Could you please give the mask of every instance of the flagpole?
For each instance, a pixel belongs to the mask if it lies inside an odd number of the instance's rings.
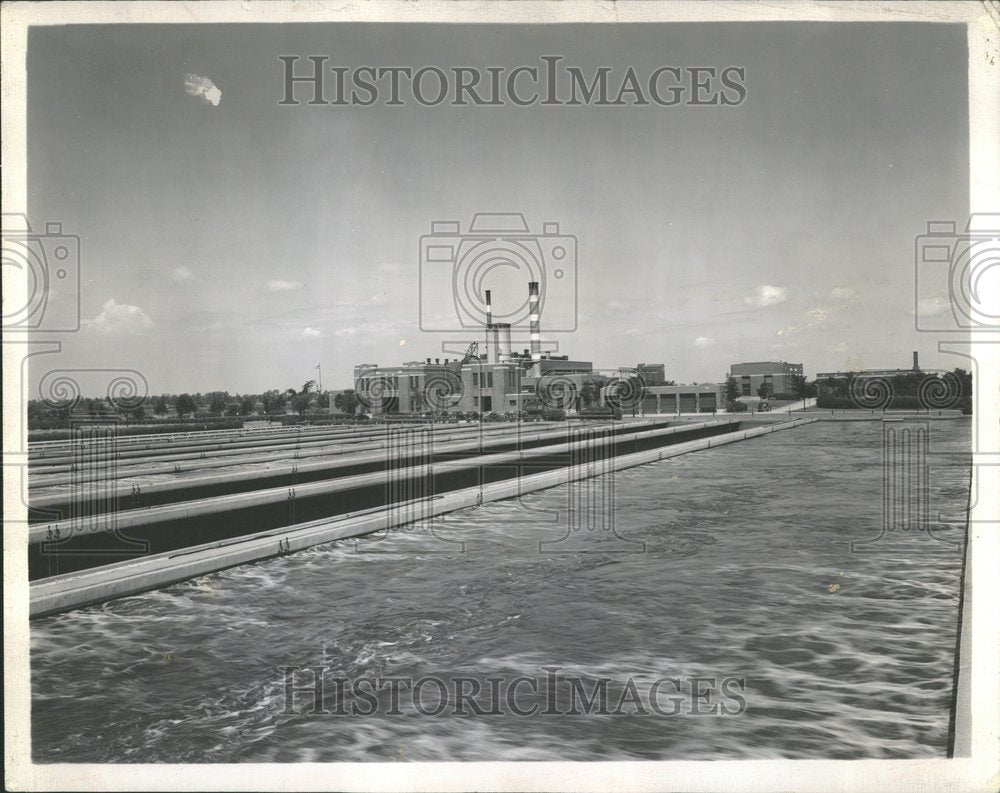
[[[318,390],[322,393],[322,380],[321,363],[318,363],[315,368],[317,369],[318,373]]]

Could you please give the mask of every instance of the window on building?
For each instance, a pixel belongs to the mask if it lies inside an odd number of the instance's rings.
[[[749,376],[742,376],[741,381],[741,389],[742,395],[747,396],[751,396],[751,381]]]
[[[493,375],[492,371],[486,373],[486,380],[487,378],[486,387],[489,388],[493,388]]]
[[[478,387],[479,375],[477,374],[479,373],[474,371],[472,374],[472,381],[473,387]]]
[[[479,406],[480,401],[479,396],[473,396],[473,403],[474,407],[478,408]]]

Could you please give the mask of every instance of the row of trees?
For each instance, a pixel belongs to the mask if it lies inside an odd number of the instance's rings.
[[[972,414],[973,374],[959,367],[951,371],[927,372],[916,370],[880,375],[876,373],[850,372],[835,378],[827,378],[822,381],[817,405],[822,408],[843,409],[859,408],[868,409],[916,409],[923,410],[958,409],[967,414]]]
[[[259,394],[231,394],[226,391],[199,393],[163,394],[136,401],[115,402],[111,397],[93,398],[86,397],[60,403],[44,400],[30,400],[27,409],[29,428],[60,426],[68,421],[71,415],[84,415],[95,418],[125,418],[131,421],[140,421],[153,417],[164,419],[174,415],[183,420],[200,414],[215,418],[285,415],[289,410],[302,415],[312,410],[326,410],[330,404],[330,394],[319,392],[315,381],[310,380],[298,388],[272,389]],[[341,412],[351,414],[356,412],[359,401],[353,389],[337,394],[334,398],[334,405]]]
[[[315,380],[309,380],[299,388],[289,388],[283,391],[272,389],[256,395],[231,395],[227,392],[210,392],[204,395],[183,393],[172,398],[162,395],[152,400],[152,408],[155,415],[162,416],[169,414],[171,405],[178,416],[183,417],[194,414],[202,407],[207,407],[207,415],[236,417],[243,416],[284,414],[290,409],[303,416],[310,408],[325,409],[329,407],[329,395],[318,391]]]

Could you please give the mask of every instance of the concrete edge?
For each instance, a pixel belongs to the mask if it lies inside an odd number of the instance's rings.
[[[680,445],[630,454],[604,461],[609,467],[592,464],[575,466],[476,488],[470,488],[419,501],[390,505],[373,514],[332,521],[328,520],[249,536],[244,539],[162,554],[134,562],[126,562],[35,582],[30,585],[29,617],[35,618],[143,592],[237,565],[283,555],[328,542],[362,535],[492,501],[507,499],[567,483],[630,468],[700,450],[733,443],[814,422],[813,417],[687,442]]]

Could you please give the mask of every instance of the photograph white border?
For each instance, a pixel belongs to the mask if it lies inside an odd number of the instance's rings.
[[[981,443],[973,459],[975,492],[981,494],[971,516],[967,591],[964,657],[971,658],[959,700],[972,704],[971,731],[959,737],[968,743],[971,757],[948,759],[831,761],[827,760],[423,763],[334,763],[154,765],[32,764],[30,754],[30,699],[26,511],[22,501],[19,439],[26,439],[27,384],[19,380],[26,345],[3,342],[4,515],[4,685],[6,786],[15,790],[361,790],[738,791],[983,791],[1000,789],[1000,537],[997,500],[1000,493],[1000,333],[978,332],[962,341],[977,362],[975,428]],[[766,4],[723,2],[449,2],[353,1],[336,3],[278,2],[105,2],[5,3],[2,8],[2,199],[5,213],[27,208],[26,155],[26,54],[29,25],[172,23],[391,22],[438,23],[594,23],[766,21],[959,23],[967,26],[969,50],[970,213],[1000,213],[1000,8],[996,2],[770,2]],[[4,274],[3,289],[12,302],[27,288]],[[992,316],[1000,315],[1000,295],[992,295]],[[933,97],[928,97],[927,113],[934,112]]]

